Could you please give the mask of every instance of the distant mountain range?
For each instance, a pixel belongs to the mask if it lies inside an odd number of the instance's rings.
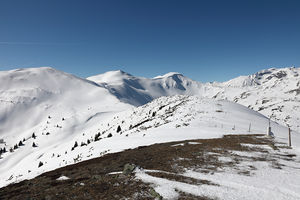
[[[122,71],[112,71],[99,75],[87,78],[88,80],[93,81],[105,88],[112,94],[123,102],[138,106],[149,102],[161,96],[168,96],[181,94],[184,95],[196,95],[218,99],[225,99],[239,103],[261,113],[282,124],[291,126],[295,130],[300,131],[300,72],[300,68],[291,67],[277,69],[273,68],[267,69],[248,76],[241,76],[223,83],[216,82],[212,83],[203,83],[192,80],[178,73],[170,73],[150,79],[141,77],[136,77]]]
[[[252,133],[264,133],[267,127],[269,117],[284,127],[272,122],[275,131],[286,136],[286,125],[299,132],[300,128],[300,98],[300,68],[294,68],[268,69],[249,76],[242,76],[223,83],[203,83],[192,80],[178,73],[171,73],[153,78],[136,77],[122,71],[112,71],[85,79],[48,67],[0,71],[0,149],[6,148],[6,152],[0,154],[0,187],[16,181],[34,177],[44,172],[81,161],[129,148],[161,142],[165,142],[188,139],[215,137],[234,132],[247,133],[250,123],[252,128]]]

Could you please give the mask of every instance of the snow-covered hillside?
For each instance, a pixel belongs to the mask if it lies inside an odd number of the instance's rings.
[[[267,70],[263,70],[255,74],[247,76],[242,76],[223,83],[214,83],[209,86],[214,93],[207,95],[205,95],[219,99],[227,99],[239,103],[259,112],[284,125],[289,125],[295,130],[300,131],[300,79],[300,68],[290,67],[292,68],[282,68],[278,69],[272,68]]]
[[[250,123],[251,127],[250,133],[257,134],[265,134],[268,124],[268,117],[285,125],[287,123],[297,130],[299,122],[299,68],[269,69],[250,76],[240,77],[224,83],[202,83],[194,81],[177,73],[170,73],[150,79],[146,78],[135,77],[122,71],[114,71],[85,79],[80,78],[48,67],[44,67],[0,72],[0,147],[2,151],[0,155],[0,187],[10,183],[34,177],[46,171],[113,152],[145,145],[164,142],[217,137],[227,134],[248,134]],[[287,142],[287,128],[272,121],[272,129],[278,141]],[[299,133],[293,131],[293,146],[299,151]],[[263,115],[253,110],[259,110]],[[2,152],[5,146],[6,152]]]
[[[10,140],[18,140],[29,137],[30,129],[43,124],[46,133],[47,127],[51,127],[57,124],[62,125],[62,123],[69,124],[70,121],[76,121],[85,120],[86,116],[93,115],[100,111],[102,112],[115,110],[126,109],[130,106],[121,103],[105,89],[90,81],[76,77],[72,75],[51,68],[45,67],[43,68],[36,68],[7,71],[0,72],[0,137],[5,138],[7,142],[13,142]],[[69,119],[64,122],[62,122],[62,118]]]
[[[72,140],[78,133],[77,129],[81,130],[80,126],[93,117],[93,116],[102,115],[131,108],[132,106],[122,103],[105,89],[99,86],[95,83],[48,67],[40,68],[23,69],[0,72],[0,148],[6,150],[6,153],[0,153],[0,169],[1,179],[6,174],[7,170],[16,165],[23,169],[24,161],[29,157],[35,157],[38,149],[45,151],[50,150],[58,145],[63,145],[63,141]],[[31,139],[33,135],[37,138],[34,140]]]
[[[268,125],[268,119],[264,116],[243,106],[226,101],[218,101],[206,98],[191,96],[175,96],[171,97],[163,97],[155,100],[150,103],[140,107],[130,109],[113,115],[104,113],[98,114],[83,122],[71,132],[67,127],[74,123],[67,116],[65,121],[61,121],[58,125],[63,127],[58,129],[52,121],[55,117],[48,119],[49,124],[46,123],[31,130],[36,133],[36,138],[28,136],[22,145],[17,149],[12,152],[8,152],[3,155],[0,166],[0,185],[2,186],[12,182],[34,177],[43,172],[106,154],[140,146],[172,141],[177,141],[189,139],[210,138],[220,137],[225,134],[261,134],[265,133]],[[283,142],[287,142],[287,128],[272,122],[272,128],[273,132],[278,139]],[[296,145],[300,144],[299,136],[297,133],[293,140]],[[33,142],[37,144],[37,148],[32,146]],[[249,125],[251,122],[251,129],[249,133]],[[42,130],[47,126],[48,130]]]
[[[300,68],[283,68],[277,69],[273,68],[261,71],[249,76],[241,76],[226,82],[220,83],[216,82],[212,83],[201,83],[190,79],[178,73],[169,73],[165,75],[156,77],[151,79],[147,78],[135,77],[127,73],[120,71],[112,71],[97,76],[89,77],[88,79],[97,83],[108,89],[114,95],[122,101],[134,105],[142,105],[160,96],[167,96],[179,94],[186,95],[197,95],[219,99],[227,99],[241,104],[259,112],[284,125],[290,125],[295,131],[300,131],[300,107],[299,103],[300,85]]]

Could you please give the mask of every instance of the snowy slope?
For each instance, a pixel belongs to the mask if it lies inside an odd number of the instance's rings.
[[[277,69],[273,68],[261,71],[255,74],[247,76],[242,76],[223,83],[215,83],[208,86],[214,92],[205,96],[213,97],[219,99],[227,99],[239,103],[259,112],[284,125],[289,125],[295,130],[300,131],[300,79],[300,68],[290,67],[292,68],[283,68]]]
[[[177,73],[170,73],[150,79],[133,76],[121,71],[115,71],[84,79],[50,68],[41,68],[23,69],[0,72],[0,148],[5,147],[7,151],[23,140],[23,144],[16,149],[1,155],[0,164],[0,187],[16,181],[34,177],[46,171],[88,159],[100,156],[107,153],[120,151],[129,148],[156,143],[191,139],[219,137],[230,133],[247,134],[251,122],[251,133],[265,133],[268,125],[268,117],[273,114],[272,119],[282,123],[289,123],[296,131],[299,120],[299,102],[298,98],[299,78],[299,68],[269,69],[253,75],[241,77],[224,83],[209,83],[203,84],[192,80]],[[272,129],[277,139],[282,142],[287,142],[287,128],[272,122]],[[300,144],[299,133],[293,131],[293,145],[298,152]],[[194,95],[196,96],[172,96],[177,94]],[[222,100],[223,99],[238,102],[239,104]],[[258,113],[252,110],[257,110],[267,116]],[[136,108],[131,105],[143,105]],[[74,146],[77,141],[78,147]]]
[[[197,95],[219,99],[227,99],[238,103],[248,107],[261,113],[284,125],[290,125],[295,131],[300,131],[300,107],[299,103],[300,87],[300,68],[283,68],[277,69],[273,68],[261,71],[249,76],[241,76],[223,83],[213,82],[215,83],[201,83],[190,79],[178,73],[171,72],[162,76],[158,76],[152,79],[139,77],[135,77],[127,73],[120,71],[112,71],[96,76],[87,78],[105,87],[114,95],[122,101],[134,105],[142,105],[160,96],[167,96],[179,94],[188,95]]]
[[[157,99],[146,105],[113,114],[98,114],[87,120],[74,130],[72,138],[62,130],[55,133],[56,127],[51,127],[51,135],[41,134],[43,126],[36,127],[36,132],[39,133],[36,139],[30,137],[25,141],[25,145],[18,148],[12,153],[5,153],[0,162],[0,187],[12,182],[34,177],[44,172],[60,167],[103,155],[107,153],[117,152],[130,148],[157,143],[190,139],[207,138],[211,138],[220,137],[225,134],[248,134],[249,124],[251,123],[251,133],[256,134],[261,134],[265,133],[268,125],[268,119],[264,116],[243,106],[226,101],[218,101],[206,98],[191,96],[175,96],[171,97],[164,97]],[[287,143],[287,128],[272,122],[272,130],[279,141]],[[300,141],[299,134],[295,133],[293,137],[293,143],[296,149],[299,148]],[[31,147],[32,142],[38,143],[38,147]],[[79,145],[72,149],[76,141]],[[44,164],[39,167],[40,161]],[[70,120],[67,118],[66,123]]]
[[[45,67],[43,68],[36,68],[7,71],[0,72],[0,148],[4,148],[8,151],[21,141],[24,145],[10,153],[5,153],[0,156],[0,173],[2,178],[4,173],[9,169],[13,169],[13,166],[22,166],[27,157],[35,157],[39,151],[35,151],[35,149],[46,151],[64,143],[63,141],[73,140],[78,134],[77,130],[83,124],[94,116],[101,115],[131,108],[132,106],[122,103],[105,89],[94,83],[51,68]],[[31,140],[33,133],[38,137],[34,140]],[[33,142],[37,147],[33,148]]]

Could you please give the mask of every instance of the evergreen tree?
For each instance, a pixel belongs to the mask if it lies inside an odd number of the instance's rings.
[[[100,137],[101,133],[99,131],[95,136],[94,141],[97,141],[101,139]]]
[[[117,128],[117,132],[118,134],[121,130],[120,124]]]
[[[18,146],[23,146],[22,140],[21,142],[20,140]]]
[[[77,141],[75,141],[74,148],[78,147],[78,145]]]
[[[40,161],[38,167],[39,167],[43,166],[43,162]]]
[[[152,117],[155,117],[156,113],[155,110],[152,114]]]
[[[33,140],[34,139],[36,139],[36,136],[34,132],[32,135]]]
[[[34,143],[36,142],[33,142],[32,147],[36,147],[38,146]]]

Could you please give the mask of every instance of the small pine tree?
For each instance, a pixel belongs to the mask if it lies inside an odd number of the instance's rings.
[[[5,153],[7,152],[5,147],[4,146],[2,150],[4,154]]]
[[[36,136],[34,132],[32,135],[33,140],[34,139],[36,139]]]
[[[101,133],[99,132],[95,135],[94,140],[95,141],[97,141],[101,139],[100,137]]]
[[[11,152],[15,151],[14,150],[11,146],[9,151]]]
[[[20,140],[18,146],[23,146],[22,140],[21,142]]]
[[[33,142],[32,147],[36,147],[38,146],[34,143],[36,142]]]
[[[38,167],[39,167],[43,166],[43,162],[40,161]]]
[[[88,138],[87,140],[87,144],[90,144],[90,140]]]
[[[14,149],[18,149],[18,145],[16,143],[14,146]]]
[[[78,147],[78,144],[76,140],[75,143],[73,147],[75,148]]]
[[[118,134],[121,130],[120,124],[117,128],[117,132]]]
[[[107,137],[109,138],[113,136],[112,135],[110,132]]]
[[[152,114],[152,117],[155,117],[156,113],[155,110]]]
[[[26,141],[24,137],[23,140],[24,143]]]

